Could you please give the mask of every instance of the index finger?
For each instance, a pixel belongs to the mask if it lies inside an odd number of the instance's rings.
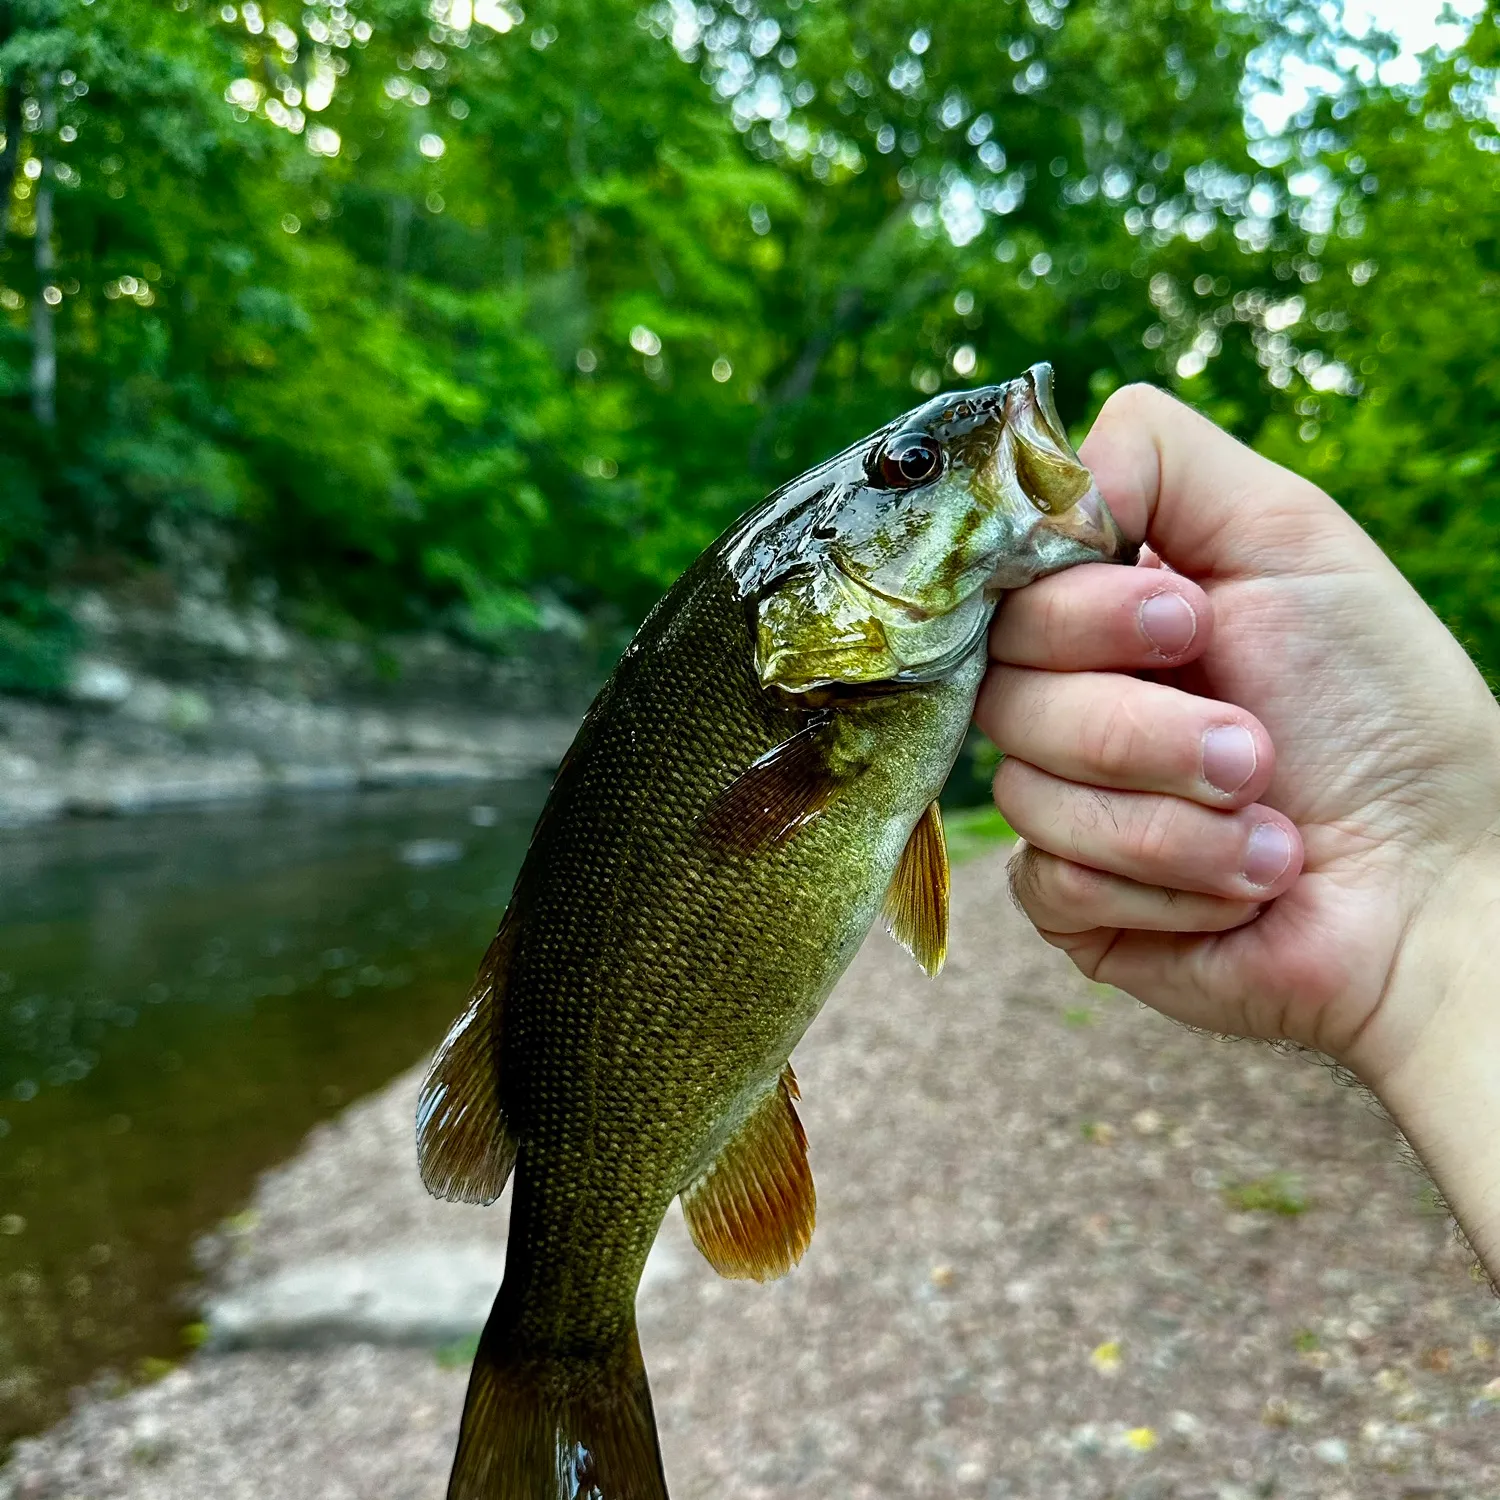
[[[989,651],[992,661],[1055,670],[1107,670],[1128,671],[1177,667],[1204,654],[1211,634],[1211,605],[1204,591],[1191,580],[1158,567],[1123,567],[1100,563],[1077,566],[1034,582],[1003,597],[990,632]]]

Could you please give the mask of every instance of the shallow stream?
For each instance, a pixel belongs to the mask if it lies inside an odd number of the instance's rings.
[[[192,1337],[193,1242],[246,1201],[258,1173],[289,1154],[312,1125],[417,1061],[451,1022],[502,908],[547,786],[543,780],[494,787],[367,793],[0,831],[0,1448],[65,1411],[68,1389],[109,1369],[122,1379],[146,1378],[186,1352]]]

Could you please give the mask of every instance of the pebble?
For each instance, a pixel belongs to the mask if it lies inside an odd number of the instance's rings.
[[[1004,855],[956,871],[950,969],[930,983],[877,932],[796,1055],[818,1192],[818,1233],[798,1270],[770,1286],[716,1279],[671,1212],[639,1301],[640,1327],[673,1495],[731,1500],[912,1500],[948,1494],[1078,1500],[1330,1500],[1333,1494],[1393,1500],[1438,1478],[1453,1497],[1500,1494],[1493,1346],[1496,1312],[1441,1219],[1421,1212],[1391,1131],[1353,1094],[1297,1058],[1268,1058],[1254,1080],[1244,1077],[1244,1049],[1216,1046],[1135,1006],[1107,1005],[1088,1029],[1059,1019],[1091,994],[1062,959],[1032,936],[1004,899]],[[20,1443],[0,1477],[2,1500],[359,1500],[441,1500],[464,1394],[467,1346],[433,1347],[354,1321],[318,1348],[251,1347],[199,1353],[162,1381],[116,1398],[103,1387],[81,1394],[72,1415],[52,1431]],[[471,1329],[499,1273],[507,1209],[435,1203],[423,1193],[411,1160],[417,1069],[317,1130],[294,1159],[273,1170],[204,1261],[212,1299],[247,1298],[316,1267],[361,1262],[360,1285],[377,1286],[372,1262],[396,1256],[424,1299],[467,1263],[487,1268],[467,1315]],[[1304,1173],[1311,1207],[1298,1217],[1237,1213],[1188,1175],[1196,1168],[1213,1184]],[[1134,1124],[1145,1109],[1192,1131],[1195,1155],[1155,1178],[1139,1167],[1164,1141]],[[1105,1110],[1130,1125],[1103,1151],[1077,1130]],[[1261,1424],[1267,1394],[1284,1392],[1286,1427]],[[345,1289],[318,1311],[326,1335],[329,1308],[368,1308]],[[1446,1370],[1420,1358],[1434,1346],[1453,1351]]]
[[[1327,1438],[1314,1443],[1312,1451],[1321,1462],[1333,1466],[1346,1465],[1349,1461],[1349,1448],[1344,1440],[1336,1438]]]

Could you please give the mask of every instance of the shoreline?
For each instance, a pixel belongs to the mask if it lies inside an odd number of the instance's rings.
[[[1214,1043],[1082,979],[1029,931],[1004,897],[1002,852],[956,872],[952,959],[932,984],[879,932],[872,936],[796,1056],[819,1196],[819,1228],[802,1267],[772,1286],[720,1281],[694,1251],[676,1210],[668,1215],[640,1300],[641,1330],[673,1493],[681,1500],[823,1500],[827,1495],[1005,1497],[1064,1492],[1084,1500],[1423,1495],[1476,1500],[1500,1486],[1500,1314],[1405,1164],[1390,1126],[1310,1060]],[[374,1494],[440,1500],[463,1397],[469,1345],[503,1265],[504,1212],[431,1201],[415,1176],[410,1122],[419,1066],[316,1130],[203,1245],[210,1345],[159,1381],[117,1397],[80,1391],[68,1419],[17,1446],[0,1479],[2,1500],[354,1499]]]
[[[215,733],[146,725],[87,708],[0,697],[0,828],[31,825],[69,816],[112,816],[302,793],[515,780],[556,769],[582,715],[487,712],[444,703],[397,706],[313,703],[211,686],[189,691],[196,710]]]
[[[314,639],[283,624],[266,609],[232,607],[223,596],[181,593],[170,606],[148,605],[125,590],[112,597],[85,593],[71,604],[82,642],[60,697],[48,700],[0,694],[0,829],[68,816],[106,816],[262,797],[282,792],[317,792],[517,779],[556,768],[603,674],[602,644],[575,632],[539,631],[524,639],[525,653],[492,655],[433,631],[359,641]]]

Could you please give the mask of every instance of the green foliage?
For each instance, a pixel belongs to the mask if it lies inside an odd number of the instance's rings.
[[[449,1370],[469,1368],[478,1350],[479,1336],[475,1334],[455,1339],[437,1346],[434,1352],[434,1358],[440,1368]]]
[[[437,625],[502,649],[528,628],[601,612],[632,621],[718,529],[777,482],[937,388],[1008,377],[1039,357],[1057,363],[1061,409],[1079,420],[1126,380],[1166,379],[1249,439],[1334,488],[1487,663],[1500,665],[1494,484],[1496,152],[1485,112],[1497,40],[1487,15],[1464,54],[1431,58],[1409,89],[1359,81],[1350,58],[1380,58],[1378,37],[1352,49],[1319,11],[1284,0],[1218,6],[1206,0],[952,0],[932,13],[908,0],[660,0],[637,13],[595,0],[540,0],[524,19],[515,0],[220,0],[0,0],[0,230],[0,687],[44,691],[61,681],[68,641],[54,598],[61,584],[161,565],[175,537],[208,527],[224,540],[239,585],[272,578],[294,616],[336,630]],[[1242,85],[1292,50],[1344,71],[1344,92],[1314,102],[1274,139],[1242,117]],[[44,332],[56,342],[55,423],[47,415],[32,357]],[[36,235],[44,199],[55,220],[50,241]]]
[[[1500,221],[1500,136],[1485,110],[1500,72],[1462,55],[1434,66],[1422,86],[1404,97],[1371,100],[1349,118],[1328,164],[1332,179],[1357,206],[1322,250],[1322,276],[1305,289],[1306,311],[1293,332],[1357,376],[1359,399],[1331,398],[1299,378],[1289,390],[1294,409],[1274,415],[1262,430],[1261,447],[1329,488],[1359,518],[1492,676],[1500,669],[1500,443],[1500,262],[1495,254]],[[1493,47],[1494,19],[1487,18],[1475,42],[1485,56]]]
[[[1295,1217],[1306,1211],[1309,1205],[1300,1179],[1294,1174],[1279,1172],[1264,1177],[1240,1183],[1226,1185],[1221,1191],[1226,1206],[1237,1212],[1264,1212],[1286,1217]]]
[[[958,864],[1014,842],[1015,834],[994,805],[990,804],[949,808],[944,813],[944,828],[950,864]]]
[[[0,692],[49,697],[59,691],[66,681],[72,632],[63,613],[41,591],[18,588],[0,594]]]
[[[1361,87],[1350,77],[1343,93],[1304,109],[1283,140],[1268,142],[1289,188],[1288,211],[1306,240],[1300,254],[1277,253],[1266,293],[1242,311],[1275,392],[1263,414],[1240,427],[1259,449],[1328,489],[1360,520],[1494,679],[1500,669],[1500,444],[1494,436],[1500,400],[1500,264],[1498,260],[1500,137],[1488,110],[1500,72],[1493,7],[1482,15],[1465,48],[1453,55],[1429,54],[1417,83],[1388,89]],[[1184,392],[1211,409],[1228,391],[1212,368],[1202,378],[1184,382]],[[1180,347],[1196,320],[1179,316],[1167,342]]]

